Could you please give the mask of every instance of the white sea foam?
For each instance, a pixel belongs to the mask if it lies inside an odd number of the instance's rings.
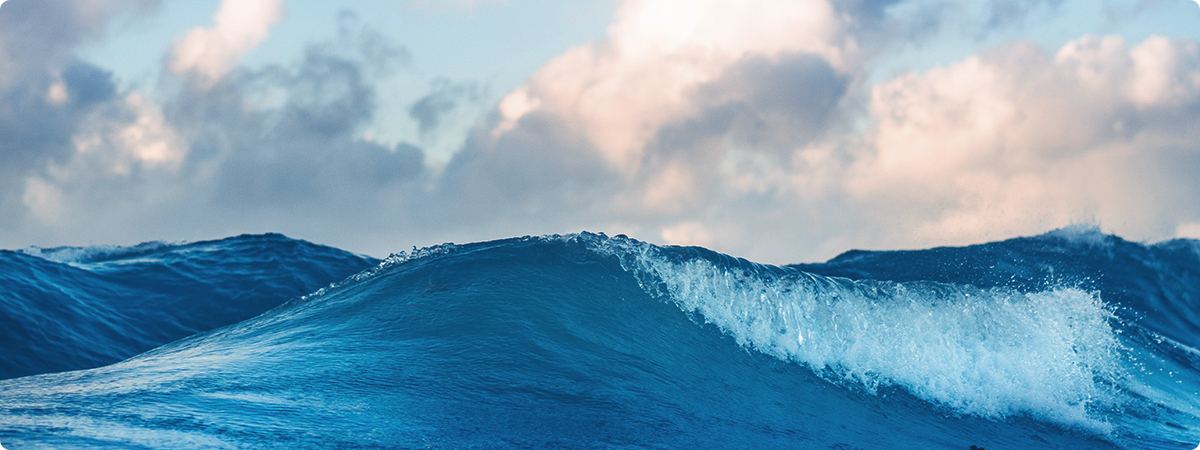
[[[1116,402],[1115,386],[1120,382],[1122,347],[1110,322],[1113,313],[1094,294],[1072,287],[1032,293],[931,283],[856,282],[801,273],[720,266],[704,259],[670,258],[659,248],[633,241],[614,240],[603,243],[600,250],[619,256],[626,269],[640,275],[648,289],[664,295],[686,311],[698,313],[742,344],[780,359],[804,364],[831,381],[858,385],[872,392],[882,386],[899,386],[924,399],[962,413],[997,419],[1024,413],[1065,425],[1106,433],[1112,428],[1091,411],[1096,408],[1106,409]]]
[[[1059,238],[1076,245],[1085,246],[1089,246],[1095,248],[1106,248],[1111,247],[1109,241],[1112,237],[1104,233],[1101,229],[1098,224],[1086,223],[1077,223],[1047,232],[1043,236]]]
[[[52,248],[30,247],[17,251],[33,256],[52,261],[68,264],[86,264],[101,259],[142,252],[150,252],[165,247],[183,244],[157,241],[143,243],[133,246],[99,245],[80,247],[58,247]]]

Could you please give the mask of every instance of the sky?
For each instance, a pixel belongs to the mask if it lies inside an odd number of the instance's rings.
[[[285,0],[0,0],[0,248],[134,244],[145,241],[190,241],[270,231],[375,256],[429,245],[588,230],[664,244],[699,245],[762,263],[818,262],[850,249],[902,249],[986,242],[1083,224],[1141,242],[1200,237],[1200,4],[1191,0],[743,0],[380,0],[345,2]]]

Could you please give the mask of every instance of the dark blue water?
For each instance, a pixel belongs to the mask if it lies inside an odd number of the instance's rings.
[[[851,252],[821,265],[765,266],[699,248],[661,247],[628,239],[587,233],[436,247],[393,256],[365,272],[232,325],[178,340],[124,361],[89,370],[45,374],[0,381],[0,440],[6,448],[676,448],[967,449],[974,445],[994,449],[1193,449],[1200,440],[1200,335],[1196,330],[1199,242],[1182,240],[1147,246],[1084,229],[969,247],[908,252]],[[80,269],[96,275],[97,298],[147,290],[140,282],[120,284],[90,262],[61,267],[70,288],[90,292],[93,280],[66,269]],[[46,290],[56,285],[51,261],[15,253],[4,268],[6,284],[25,271],[40,274]],[[133,314],[115,300],[104,310],[52,315],[63,320],[41,333],[58,336],[90,314]],[[211,284],[263,268],[252,264],[208,273]],[[332,260],[315,261],[298,254],[290,267],[322,267]],[[174,265],[169,248],[154,258],[165,268]],[[297,244],[279,236],[267,247]],[[36,313],[17,309],[10,316]]]
[[[4,330],[0,337],[0,379],[43,373],[92,368],[114,363],[178,339],[254,317],[294,297],[298,297],[377,264],[377,260],[275,234],[243,236],[177,245],[150,242],[133,247],[67,247],[13,251],[0,250],[0,320]]]

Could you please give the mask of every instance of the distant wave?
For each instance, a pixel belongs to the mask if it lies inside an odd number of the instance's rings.
[[[377,260],[275,234],[239,236],[215,241],[169,244],[154,241],[130,247],[109,246],[40,248],[0,252],[0,321],[6,325],[0,339],[0,378],[91,368],[110,364],[195,333],[242,321],[377,263]]]

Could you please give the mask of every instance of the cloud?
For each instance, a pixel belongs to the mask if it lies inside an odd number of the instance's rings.
[[[88,110],[110,99],[115,89],[110,73],[98,67],[76,60],[71,53],[76,46],[87,40],[101,37],[110,19],[128,11],[144,12],[154,8],[158,3],[147,1],[77,1],[61,0],[29,1],[16,0],[6,3],[0,18],[0,71],[0,146],[10,158],[5,166],[22,170],[43,157],[59,157],[68,149],[73,127]]]
[[[1200,217],[1200,207],[1185,199],[1200,188],[1192,173],[1200,164],[1200,152],[1191,136],[1200,131],[1200,53],[1195,42],[1153,37],[1131,48],[1119,37],[1088,36],[1068,44],[1052,56],[1029,44],[1014,44],[923,74],[910,74],[873,88],[872,106],[879,123],[872,136],[873,155],[856,162],[850,189],[858,199],[886,199],[907,209],[900,216],[921,216],[910,239],[914,244],[941,237],[962,239],[1032,232],[1051,224],[1062,224],[1075,217],[1090,216],[1126,235],[1161,239],[1172,235],[1177,224]]]
[[[68,63],[63,68],[47,67],[48,72],[15,82],[11,89],[3,94],[4,101],[0,103],[0,137],[4,138],[0,146],[4,148],[6,161],[3,170],[22,171],[45,161],[66,158],[72,151],[71,136],[89,114],[115,98],[115,88],[110,73],[86,63],[76,61]]]
[[[852,112],[852,92],[863,84],[863,56],[850,32],[855,21],[823,1],[730,3],[720,2],[633,1],[622,4],[606,39],[570,49],[541,68],[526,84],[504,97],[491,120],[484,123],[445,170],[432,196],[447,208],[479,215],[451,220],[451,224],[488,222],[491,234],[557,232],[593,228],[676,242],[711,243],[719,248],[745,250],[751,224],[797,204],[786,198],[796,177],[816,161],[839,160],[833,147],[822,143],[842,128]],[[824,176],[816,168],[811,177]]]
[[[16,0],[5,3],[0,11],[0,90],[0,182],[0,227],[13,231],[23,219],[26,204],[39,197],[49,202],[56,198],[54,189],[29,188],[29,173],[53,162],[65,162],[74,152],[72,137],[93,112],[120,101],[110,72],[75,58],[72,51],[80,44],[103,37],[111,20],[125,14],[144,14],[154,10],[159,3],[146,0],[101,0],[97,1],[69,0]],[[59,210],[47,207],[42,213]],[[29,191],[39,194],[30,198]]]
[[[500,104],[502,119],[496,129],[499,133],[511,129],[525,114],[541,109],[556,115],[584,135],[610,162],[626,171],[636,171],[646,144],[663,124],[693,109],[691,92],[719,77],[727,68],[749,54],[770,58],[787,53],[810,53],[826,59],[837,70],[849,70],[856,60],[856,47],[840,33],[843,24],[828,3],[814,0],[789,2],[754,1],[697,3],[693,1],[626,1],[618,9],[607,40],[571,49],[542,67],[527,84],[505,97]]]
[[[187,155],[187,145],[166,121],[160,109],[138,93],[127,93],[93,110],[79,122],[71,139],[73,151],[69,156],[47,162],[40,168],[29,171],[25,177],[20,199],[31,214],[26,220],[26,226],[70,229],[77,226],[104,227],[96,220],[118,213],[106,207],[121,202],[145,203],[159,200],[165,195],[176,190],[171,185]]]
[[[130,12],[144,14],[156,9],[159,3],[155,0],[15,0],[5,3],[0,19],[0,66],[5,67],[0,73],[0,92],[7,91],[23,81],[47,74],[71,62],[73,49],[82,42],[103,37],[109,22],[117,16]]]
[[[186,81],[157,104],[141,93],[119,89],[109,71],[71,58],[72,47],[99,33],[103,26],[50,46],[59,56],[4,52],[23,72],[10,72],[0,109],[0,146],[6,145],[0,187],[0,226],[22,241],[61,245],[81,236],[106,242],[209,237],[255,231],[277,231],[379,255],[410,245],[590,229],[677,244],[697,244],[767,262],[795,262],[828,257],[852,247],[888,248],[959,244],[1039,232],[1087,218],[1135,240],[1195,235],[1200,212],[1194,201],[1200,182],[1192,175],[1200,165],[1200,49],[1195,42],[1154,37],[1133,45],[1117,37],[1086,36],[1052,52],[1028,43],[1011,43],[924,73],[911,73],[869,85],[870,63],[886,47],[946,24],[963,5],[935,0],[830,2],[632,0],[622,3],[606,38],[566,50],[502,99],[445,166],[411,143],[384,144],[359,137],[375,122],[376,82],[410,63],[411,54],[345,12],[333,40],[310,45],[294,63],[246,69],[226,50],[218,76],[202,75],[203,57],[178,74]],[[427,144],[454,112],[482,98],[479,85],[440,79],[409,110]],[[1016,2],[1008,25],[1055,2]],[[229,28],[220,19],[205,37]],[[982,29],[987,15],[973,9]],[[251,27],[266,32],[270,19]]]
[[[87,169],[87,173],[110,172],[120,175],[128,175],[135,165],[177,171],[185,156],[187,150],[173,129],[167,124],[161,112],[137,92],[124,95],[124,104],[96,112],[86,120],[73,139],[76,152],[75,158],[99,158],[106,167]]]
[[[441,125],[445,116],[459,107],[461,103],[476,104],[480,103],[486,95],[486,89],[475,83],[457,83],[445,78],[438,78],[433,82],[432,91],[428,94],[412,104],[409,110],[410,117],[417,121],[420,135],[424,138],[431,136]]]
[[[207,172],[195,172],[196,182],[204,185],[207,198],[200,199],[225,215],[239,216],[252,222],[260,215],[259,227],[314,216],[337,216],[337,210],[378,207],[374,202],[388,196],[397,184],[417,178],[423,172],[423,154],[419,148],[406,144],[386,146],[357,138],[357,132],[372,120],[377,100],[373,79],[393,67],[407,63],[408,51],[389,42],[345,13],[339,18],[340,30],[337,40],[309,46],[300,61],[288,66],[270,66],[254,71],[237,71],[211,87],[188,90],[165,105],[168,118],[191,137],[193,167],[205,167]],[[273,94],[278,105],[258,99],[260,93]],[[359,220],[348,215],[339,220]]]
[[[1200,239],[1200,222],[1186,222],[1179,225],[1176,230],[1175,237],[1193,239]]]
[[[58,187],[37,177],[30,177],[25,180],[25,187],[22,201],[38,219],[50,223],[56,222],[62,214],[62,192]]]
[[[606,215],[606,201],[621,193],[618,175],[589,142],[552,114],[533,112],[524,117],[520,126],[496,139],[483,129],[478,129],[442,172],[432,191],[423,196],[416,210],[424,217],[423,231],[438,240],[463,240],[463,236],[501,237],[515,235],[551,233],[583,228],[595,219]]]
[[[358,138],[358,132],[372,120],[376,103],[375,80],[408,62],[407,50],[388,41],[347,13],[338,17],[339,34],[331,41],[310,45],[296,63],[250,70],[239,68],[201,84],[184,83],[158,105],[137,91],[117,91],[109,73],[85,64],[67,68],[57,77],[45,75],[36,90],[26,90],[29,101],[49,110],[70,112],[69,122],[28,139],[34,143],[54,143],[54,157],[48,159],[49,150],[31,150],[31,163],[15,172],[4,226],[38,242],[70,242],[73,236],[99,236],[107,242],[133,242],[160,237],[171,239],[210,237],[250,231],[280,231],[302,236],[332,236],[332,230],[353,230],[353,237],[371,236],[370,227],[386,227],[389,221],[404,217],[404,205],[425,175],[423,150],[405,143],[385,145]],[[56,84],[65,85],[65,100],[56,105],[56,95],[45,95]],[[333,242],[351,247],[359,240],[333,238]],[[39,113],[38,124],[44,123],[48,113]],[[0,127],[15,123],[0,117]]]
[[[214,26],[210,28],[197,28],[190,31],[173,45],[168,68],[177,76],[192,77],[203,86],[210,86],[231,71],[242,57],[267,37],[269,29],[283,18],[283,0],[223,0],[213,18]]]
[[[1200,210],[1184,198],[1200,188],[1190,173],[1200,166],[1200,154],[1188,139],[1197,131],[1199,73],[1194,42],[1153,38],[1132,47],[1115,37],[1084,37],[1051,54],[1029,43],[1014,43],[924,74],[907,74],[873,87],[864,82],[870,58],[856,38],[870,21],[905,34],[908,15],[890,16],[896,2],[750,4],[686,4],[666,0],[624,2],[606,39],[568,50],[499,102],[496,115],[445,171],[442,199],[452,205],[504,216],[513,224],[604,226],[671,243],[704,243],[734,253],[782,263],[831,255],[851,247],[895,248],[967,243],[1037,232],[1089,218],[1136,239],[1170,237],[1197,220]],[[996,18],[984,27],[1010,26],[1042,7],[1055,8],[1056,2],[989,2]]]

